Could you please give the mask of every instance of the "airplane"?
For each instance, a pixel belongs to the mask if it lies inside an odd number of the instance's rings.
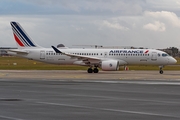
[[[18,22],[10,22],[10,23],[12,27],[14,38],[17,44],[18,49],[9,49],[7,50],[8,54],[16,56],[30,59],[47,63],[61,65],[65,64],[66,65],[74,65],[89,66],[88,70],[86,71],[89,73],[98,73],[100,68],[105,71],[118,71],[120,66],[133,65],[156,65],[160,67],[159,73],[163,75],[163,67],[167,65],[171,65],[176,63],[177,61],[176,59],[169,55],[165,52],[159,50],[151,49],[113,49],[107,48],[109,49],[101,48],[96,49],[94,48],[75,48],[59,47],[59,48],[52,46],[49,48],[45,48],[40,46],[33,41]]]

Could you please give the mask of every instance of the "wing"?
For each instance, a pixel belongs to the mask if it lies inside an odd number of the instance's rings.
[[[72,58],[76,58],[80,61],[84,62],[86,64],[101,64],[99,63],[103,60],[101,58],[89,56],[79,55],[72,54],[68,53],[62,52],[55,47],[53,45],[52,47],[56,53],[58,53],[69,56]]]

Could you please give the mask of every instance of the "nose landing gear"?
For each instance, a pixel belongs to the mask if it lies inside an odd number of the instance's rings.
[[[163,66],[159,66],[160,70],[159,71],[160,74],[163,74]]]

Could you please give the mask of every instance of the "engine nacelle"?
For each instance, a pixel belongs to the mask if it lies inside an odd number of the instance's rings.
[[[106,61],[102,61],[101,66],[102,70],[107,71],[115,71],[119,70],[119,61],[115,60],[108,60]]]

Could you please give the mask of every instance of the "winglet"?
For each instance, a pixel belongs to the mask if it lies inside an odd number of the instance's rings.
[[[61,51],[56,48],[57,47],[52,46],[52,47],[56,53],[63,53]]]

